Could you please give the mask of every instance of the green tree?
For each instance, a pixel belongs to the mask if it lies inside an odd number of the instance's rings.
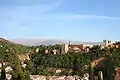
[[[6,73],[4,68],[2,68],[1,73],[1,80],[6,80]]]

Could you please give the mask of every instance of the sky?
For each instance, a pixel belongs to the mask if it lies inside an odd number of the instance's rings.
[[[26,38],[47,38],[64,39],[84,41],[100,41],[105,39],[110,40],[120,40],[120,14],[120,0],[0,0],[0,37],[9,38],[9,39]]]

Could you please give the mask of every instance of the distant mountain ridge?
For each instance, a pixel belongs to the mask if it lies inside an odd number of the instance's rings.
[[[42,45],[48,45],[61,44],[69,44],[70,41],[70,44],[91,44],[98,45],[103,43],[101,42],[85,42],[77,41],[63,40],[59,39],[61,40],[53,39],[15,39],[11,40],[11,41],[18,44],[29,45],[35,46]]]

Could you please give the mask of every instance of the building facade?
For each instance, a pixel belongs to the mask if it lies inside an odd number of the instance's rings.
[[[95,45],[87,44],[66,44],[62,45],[62,54],[69,52],[76,52],[89,51],[89,48],[91,48]]]

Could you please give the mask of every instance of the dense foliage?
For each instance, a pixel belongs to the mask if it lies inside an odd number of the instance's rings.
[[[25,46],[23,48],[22,46],[24,45],[19,45],[11,43],[7,41],[8,42],[4,42],[3,40],[1,41],[0,42],[0,63],[4,63],[6,64],[1,67],[3,68],[8,67],[6,66],[11,66],[12,69],[14,69],[10,72],[8,73],[12,75],[12,80],[30,80],[29,74],[28,73],[22,66],[21,62],[18,57],[18,54],[22,52],[23,51],[24,53],[24,50],[23,50]],[[5,71],[6,70],[2,69],[2,73],[5,72]],[[4,74],[2,74],[1,77],[1,79],[3,75],[4,77]]]

